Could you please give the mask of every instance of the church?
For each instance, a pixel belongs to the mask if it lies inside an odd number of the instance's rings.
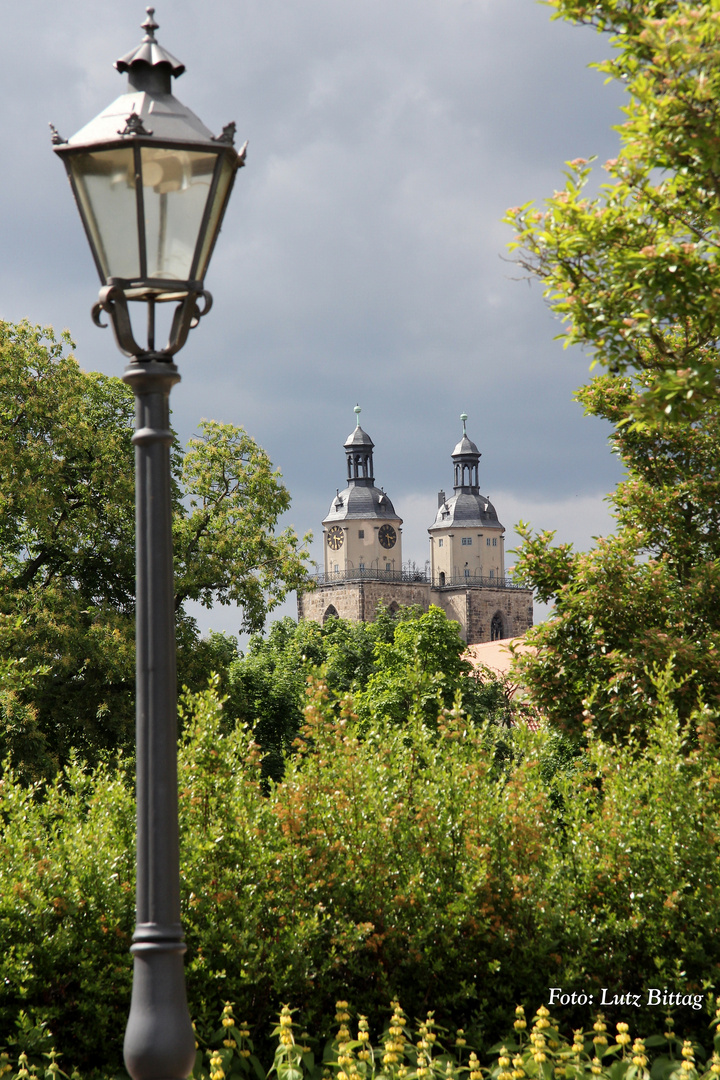
[[[467,415],[462,413],[463,435],[452,452],[454,491],[450,497],[440,490],[436,518],[428,528],[430,551],[428,569],[402,566],[402,523],[384,489],[375,485],[373,457],[374,442],[360,425],[360,407],[355,406],[356,427],[344,443],[347,469],[346,485],[333,499],[323,523],[324,571],[316,575],[315,590],[298,594],[298,616],[323,623],[331,616],[357,621],[373,621],[379,603],[395,611],[401,606],[420,605],[426,612],[431,604],[441,607],[450,619],[458,621],[462,638],[470,645],[522,635],[533,623],[532,591],[505,578],[504,529],[490,500],[481,494],[479,483],[479,449],[466,433]]]

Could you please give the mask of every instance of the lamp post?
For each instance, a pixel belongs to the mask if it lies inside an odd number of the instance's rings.
[[[64,162],[102,284],[92,317],[100,327],[103,311],[109,318],[120,350],[131,358],[122,377],[135,394],[136,506],[137,811],[137,920],[131,948],[134,960],[132,997],[124,1047],[125,1064],[133,1080],[184,1080],[192,1069],[196,1047],[186,999],[183,959],[185,948],[180,916],[177,776],[176,655],[171,520],[169,393],[180,377],[173,358],[213,301],[202,285],[238,168],[244,164],[247,143],[238,153],[233,146],[235,125],[230,124],[216,137],[171,93],[172,78],[181,75],[185,67],[156,42],[154,8],[147,8],[142,44],[116,62],[117,71],[128,74],[127,91],[67,142],[52,128],[54,149]],[[155,317],[157,304],[175,304],[167,344],[157,347]],[[146,307],[146,345],[137,344],[130,311]]]

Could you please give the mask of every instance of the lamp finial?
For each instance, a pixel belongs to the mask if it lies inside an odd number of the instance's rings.
[[[463,435],[466,435],[466,422],[468,417],[466,413],[463,412],[460,416],[460,418],[463,424]]]
[[[359,416],[361,412],[360,405],[356,404],[354,411],[356,415],[356,428],[360,428]]]
[[[145,42],[155,41],[154,31],[159,29],[159,25],[154,21],[155,7],[146,7],[146,18],[140,28],[146,31],[146,35],[144,39]]]

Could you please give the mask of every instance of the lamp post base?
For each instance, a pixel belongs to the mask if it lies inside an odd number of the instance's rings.
[[[195,1039],[186,1001],[183,958],[186,949],[180,923],[165,927],[152,924],[137,927],[131,949],[134,955],[133,987],[130,1013],[125,1036],[124,1057],[126,1067],[133,1080],[186,1080],[193,1067],[195,1056]]]

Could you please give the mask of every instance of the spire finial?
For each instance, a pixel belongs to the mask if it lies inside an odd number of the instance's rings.
[[[356,428],[360,427],[359,417],[361,412],[360,405],[356,404],[354,411],[356,415]]]
[[[466,432],[466,422],[468,417],[466,413],[463,412],[460,416],[460,418],[463,424],[463,433],[464,437],[467,433]]]
[[[146,30],[145,42],[154,42],[155,38],[154,34],[155,30],[159,29],[159,25],[154,21],[155,7],[146,7],[146,13],[147,17],[143,24],[141,24],[141,29]]]

